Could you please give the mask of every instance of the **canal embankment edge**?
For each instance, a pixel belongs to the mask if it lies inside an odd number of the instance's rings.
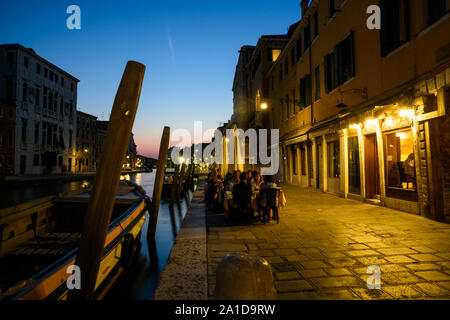
[[[207,239],[204,194],[205,179],[201,179],[191,201],[189,208],[186,214],[172,248],[169,257],[161,275],[156,289],[153,296],[153,300],[208,300],[207,269]]]

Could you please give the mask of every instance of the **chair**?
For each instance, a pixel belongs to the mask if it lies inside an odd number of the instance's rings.
[[[267,189],[263,189],[261,192],[260,190],[260,195],[261,199],[265,199],[267,201],[261,203],[261,206],[263,214],[263,221],[266,225],[268,218],[270,218],[270,210],[272,210],[273,214],[277,221],[277,225],[279,223],[278,204],[278,197],[280,192],[280,188],[271,188]]]

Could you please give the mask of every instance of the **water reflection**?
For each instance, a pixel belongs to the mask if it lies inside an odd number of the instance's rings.
[[[147,300],[152,298],[155,289],[160,275],[166,263],[177,234],[186,213],[188,206],[185,198],[176,203],[176,215],[175,209],[170,207],[169,202],[162,199],[160,206],[156,231],[155,240],[147,240],[147,232],[149,219],[146,220],[142,230],[141,239],[142,244],[137,261],[127,270],[122,275],[108,293],[104,299],[130,299]],[[142,186],[148,195],[152,196],[155,172],[126,175],[129,180]],[[189,200],[192,196],[192,191],[186,196]]]
[[[187,196],[180,201],[176,203],[176,215],[174,208],[169,208],[169,202],[162,199],[160,206],[156,231],[155,240],[147,241],[147,232],[149,219],[148,215],[142,230],[141,239],[142,245],[136,262],[127,269],[118,280],[104,299],[149,299],[152,297],[158,281],[159,276],[163,269],[167,260],[181,224],[188,207],[186,199],[191,199],[193,192],[189,192]],[[57,194],[79,189],[93,183],[94,176],[90,179],[74,181],[43,181],[18,184],[13,187],[0,186],[1,198],[0,208],[7,207],[51,195],[59,195]],[[141,185],[148,195],[152,196],[155,173],[149,173],[127,174],[120,177],[126,179]]]

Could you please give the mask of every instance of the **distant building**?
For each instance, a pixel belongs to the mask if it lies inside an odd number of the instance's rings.
[[[96,152],[97,130],[97,117],[77,110],[77,119],[76,142],[75,172],[91,172],[96,170]]]
[[[103,121],[97,120],[96,123],[96,133],[95,150],[95,154],[96,168],[97,168],[100,162],[101,152],[102,154],[104,140],[106,136],[107,129],[109,121]]]
[[[131,133],[129,143],[123,165],[123,169],[135,169],[136,167],[137,153],[137,147],[134,141],[134,135],[135,134]]]
[[[16,117],[15,115],[16,109],[15,105],[4,102],[0,102],[0,176],[12,175],[14,172],[14,164],[15,142],[15,137]]]
[[[19,174],[42,174],[68,172],[73,171],[72,160],[72,150],[76,125],[77,86],[79,80],[73,76],[36,54],[35,50],[16,44],[0,45],[0,101],[15,107],[15,120],[14,151],[5,156],[12,158],[12,165],[8,165],[8,173]]]

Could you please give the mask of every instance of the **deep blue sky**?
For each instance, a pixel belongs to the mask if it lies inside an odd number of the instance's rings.
[[[139,107],[133,130],[139,153],[156,157],[163,125],[169,125],[172,129],[185,128],[192,131],[195,120],[203,120],[204,129],[215,128],[229,119],[232,113],[232,83],[239,49],[243,44],[255,45],[260,35],[286,33],[289,25],[300,19],[300,0],[290,0],[276,1],[272,0],[184,1],[177,0],[167,1],[91,1],[0,0],[0,43],[18,43],[32,48],[40,55],[81,80],[78,89],[78,109],[108,120],[117,87],[127,60],[135,60],[145,64],[147,68],[142,90]],[[77,4],[81,10],[81,30],[68,30],[66,26],[67,6]]]

